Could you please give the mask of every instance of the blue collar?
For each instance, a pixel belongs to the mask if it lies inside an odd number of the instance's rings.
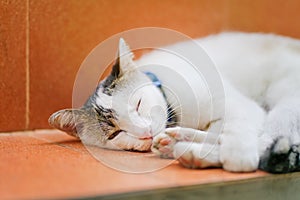
[[[172,108],[170,104],[168,103],[166,95],[163,89],[162,88],[162,84],[161,82],[155,74],[151,72],[144,72],[150,79],[155,86],[160,90],[163,96],[164,97],[167,104],[167,127],[177,126],[176,125],[177,118],[175,112]]]
[[[154,73],[150,72],[144,72],[150,79],[155,86],[160,90],[164,97],[166,101],[167,101],[165,93],[163,89],[162,90],[162,85],[160,81],[156,75]]]

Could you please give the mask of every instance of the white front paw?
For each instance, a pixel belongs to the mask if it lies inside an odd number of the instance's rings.
[[[173,158],[173,148],[176,142],[176,139],[164,133],[161,133],[154,137],[151,148],[152,152],[158,155],[163,158]]]
[[[152,144],[151,151],[163,158],[174,158],[173,153],[174,145],[175,145],[177,141],[179,141],[183,139],[183,135],[181,134],[180,133],[181,127],[175,127],[171,128],[167,128],[165,131],[165,133],[161,133],[154,137]]]
[[[249,172],[257,170],[259,162],[259,157],[257,149],[252,147],[251,145],[245,145],[245,143],[231,142],[226,141],[225,143],[221,144],[220,155],[220,160],[225,170],[235,172]]]

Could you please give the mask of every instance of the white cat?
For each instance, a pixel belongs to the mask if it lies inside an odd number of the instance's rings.
[[[224,33],[192,41],[184,42],[165,47],[165,51],[154,51],[144,56],[137,61],[133,61],[133,55],[123,39],[119,42],[119,56],[109,76],[101,82],[95,92],[81,109],[62,110],[55,113],[48,119],[51,125],[72,135],[77,136],[85,143],[105,148],[144,151],[151,150],[162,157],[176,157],[183,166],[191,168],[222,167],[226,170],[237,172],[253,171],[258,168],[275,173],[291,172],[300,170],[299,146],[300,142],[300,41],[294,39],[268,34]],[[212,66],[195,47],[195,42],[202,46],[214,63],[221,75],[218,81],[215,76],[208,77],[200,76],[198,71],[211,70],[202,66]],[[190,68],[191,64],[178,55],[170,53],[169,51],[186,53],[203,59],[203,63],[195,68]]]

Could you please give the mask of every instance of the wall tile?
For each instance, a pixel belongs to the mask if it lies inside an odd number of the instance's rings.
[[[275,33],[300,38],[300,26],[298,25],[300,17],[299,8],[300,10],[300,1],[296,0],[275,0],[277,1],[269,0],[246,0],[242,1],[236,0],[227,0],[226,7],[227,7],[228,27],[231,30],[238,30],[252,32],[262,32]]]
[[[20,0],[13,0],[9,1],[0,1],[0,90],[1,94],[0,105],[0,132],[6,131],[21,130],[26,128],[25,120],[26,110],[26,46],[26,1]]]
[[[271,0],[246,0],[242,1],[234,0],[157,0],[146,0],[142,1],[130,0],[36,0],[29,0],[29,36],[30,93],[29,104],[30,112],[26,114],[26,0],[2,0],[0,4],[0,89],[2,96],[0,103],[0,132],[6,131],[43,128],[49,128],[47,121],[50,114],[56,110],[72,106],[72,90],[76,74],[82,61],[95,46],[109,37],[117,33],[133,28],[151,26],[155,26],[173,29],[193,37],[197,37],[225,30],[237,30],[254,32],[272,32],[300,38],[300,29],[298,25],[300,2],[296,0],[279,0],[275,2]],[[29,127],[25,122],[29,121]],[[27,115],[29,120],[25,120]]]
[[[221,25],[222,15],[222,4],[217,1],[196,0],[180,1],[164,0],[166,1],[154,0],[139,1],[131,0],[92,0],[88,1],[82,0],[69,0],[65,1],[57,0],[30,0],[30,92],[30,129],[41,128],[48,128],[47,120],[50,114],[55,111],[62,108],[71,107],[72,103],[72,90],[75,77],[81,63],[91,50],[100,42],[115,34],[132,28],[150,26],[156,26],[174,29],[193,37],[219,31]]]

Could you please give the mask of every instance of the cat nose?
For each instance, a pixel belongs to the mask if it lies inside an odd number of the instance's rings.
[[[152,139],[153,137],[151,131],[146,131],[148,132],[144,132],[142,136],[142,137],[139,138],[141,139]]]
[[[142,139],[151,139],[153,137],[151,128],[146,128],[146,130],[144,130],[142,134],[141,134],[139,138]]]

